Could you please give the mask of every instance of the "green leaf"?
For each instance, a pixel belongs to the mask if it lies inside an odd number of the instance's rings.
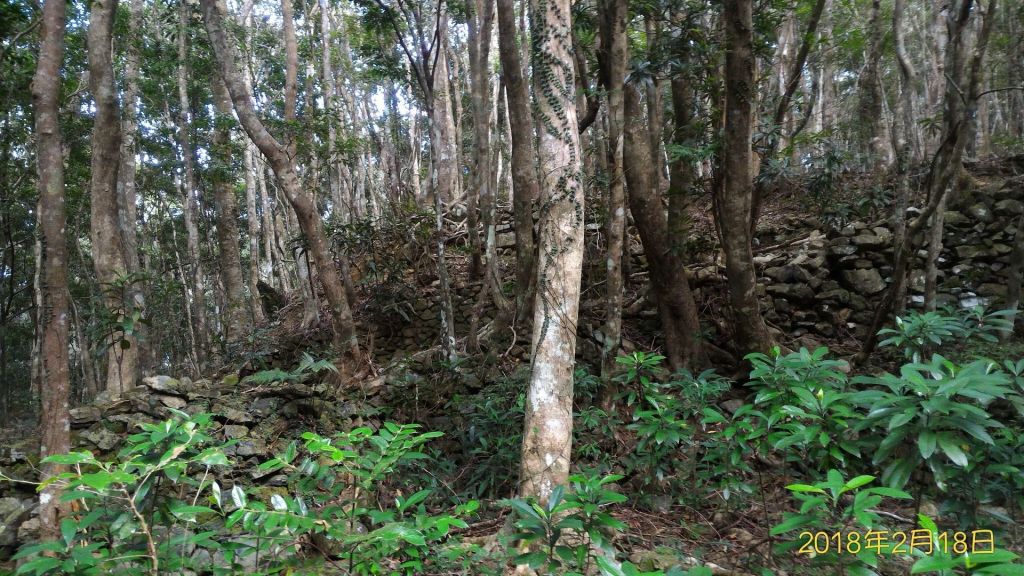
[[[237,484],[232,487],[231,494],[232,500],[237,508],[244,508],[247,502],[246,496],[244,490]]]
[[[927,459],[931,457],[935,450],[936,446],[936,434],[930,430],[923,430],[918,437],[918,446],[922,458]]]
[[[854,478],[848,481],[843,487],[842,491],[845,492],[856,489],[869,483],[875,480],[875,476],[866,475],[862,475]]]
[[[812,518],[806,515],[790,515],[780,523],[771,528],[770,535],[775,536],[795,529],[806,525]]]
[[[919,574],[947,570],[962,565],[962,560],[953,558],[935,557],[924,557],[915,562],[911,569],[911,574]]]
[[[72,545],[74,538],[77,532],[77,526],[75,522],[68,518],[63,518],[60,523],[60,529],[62,537],[68,548]]]
[[[814,493],[825,494],[825,491],[815,486],[804,484],[792,484],[785,487],[792,492],[809,493]]]
[[[969,464],[967,456],[957,443],[958,438],[945,435],[938,436],[938,443],[942,450],[953,463],[961,467],[965,467]]]

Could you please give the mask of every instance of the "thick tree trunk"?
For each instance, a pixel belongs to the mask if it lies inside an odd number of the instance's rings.
[[[211,175],[216,212],[217,232],[217,241],[220,251],[220,276],[224,287],[226,308],[223,315],[225,343],[232,344],[244,339],[252,331],[254,314],[251,301],[247,296],[242,270],[238,242],[239,238],[237,205],[234,190],[231,150],[230,124],[233,120],[230,98],[226,88],[219,78],[213,80],[213,97],[218,116],[216,120],[212,142],[214,162]]]
[[[573,376],[575,363],[576,333],[583,254],[584,224],[584,197],[582,187],[581,150],[578,131],[571,38],[571,9],[569,0],[545,0],[536,4],[531,14],[532,54],[535,106],[540,125],[539,154],[543,182],[541,202],[537,302],[534,315],[531,377],[525,411],[520,480],[520,494],[546,502],[555,487],[567,483],[571,455],[573,402]]]
[[[497,0],[497,11],[501,68],[507,98],[511,139],[511,174],[513,186],[513,213],[516,242],[516,276],[517,280],[516,313],[517,323],[528,318],[533,309],[536,277],[536,251],[534,233],[533,211],[539,195],[533,123],[529,99],[529,88],[523,76],[523,68],[516,36],[518,28],[515,21],[514,0]]]
[[[307,242],[330,308],[334,342],[339,351],[347,347],[355,357],[358,353],[358,344],[350,306],[345,294],[344,287],[328,248],[319,213],[310,196],[302,189],[289,151],[269,133],[256,113],[251,97],[238,71],[233,49],[229,46],[222,25],[221,8],[215,4],[216,0],[202,0],[201,4],[208,34],[237,115],[247,134],[268,159],[284,193],[296,214],[299,226]],[[286,117],[289,107],[294,115],[294,97],[291,104],[286,103]]]
[[[128,299],[126,278],[128,271],[120,229],[120,216],[117,187],[120,158],[121,124],[115,84],[112,57],[112,30],[118,4],[117,0],[98,0],[91,5],[88,35],[88,52],[90,87],[96,107],[91,143],[91,180],[90,189],[92,254],[97,277],[106,293],[106,307],[117,319],[130,318],[132,314],[131,304]],[[120,393],[134,386],[137,368],[138,348],[135,336],[116,329],[107,352],[108,366],[106,389],[114,393]]]
[[[628,41],[626,37],[626,25],[629,8],[628,0],[603,0],[600,4],[601,36],[601,49],[599,56],[602,83],[607,93],[608,137],[608,176],[609,184],[606,209],[606,244],[607,248],[606,271],[606,303],[604,336],[601,365],[601,377],[609,383],[616,368],[616,361],[621,341],[622,306],[623,298],[623,276],[622,265],[625,242],[625,199],[623,165],[623,132],[624,116],[623,92],[628,58]]]
[[[734,342],[739,353],[769,350],[772,342],[761,314],[756,292],[756,279],[751,244],[751,204],[753,187],[751,137],[753,122],[753,104],[756,100],[755,89],[755,62],[753,52],[752,0],[724,0],[724,18],[726,47],[725,70],[725,119],[723,145],[721,156],[721,188],[716,196],[717,219],[721,234],[726,265]]]
[[[46,456],[70,452],[70,423],[69,410],[70,382],[68,337],[69,331],[69,298],[63,156],[59,103],[62,82],[61,69],[63,60],[66,4],[63,0],[46,0],[43,5],[40,29],[39,52],[32,89],[35,117],[35,133],[38,174],[39,208],[38,218],[43,240],[38,268],[41,272],[41,347],[38,353],[41,361],[40,398],[41,403],[40,440],[40,456]],[[41,491],[39,512],[41,535],[45,541],[59,538],[61,508],[58,484],[53,483]],[[62,472],[64,467],[45,463],[42,467],[43,478],[49,478]]]

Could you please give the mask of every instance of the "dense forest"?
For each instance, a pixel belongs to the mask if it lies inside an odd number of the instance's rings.
[[[1024,338],[1017,329],[1024,267],[1024,1],[1000,0],[0,0],[0,552],[0,574],[352,574],[570,574],[602,576],[1024,574]]]

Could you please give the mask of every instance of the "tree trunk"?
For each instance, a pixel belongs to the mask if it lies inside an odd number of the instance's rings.
[[[124,102],[125,108],[122,121],[121,161],[118,191],[120,228],[128,273],[135,274],[141,272],[137,237],[136,146],[139,85],[139,45],[141,38],[142,5],[140,0],[129,0],[129,29],[125,52],[125,85]],[[135,278],[125,290],[130,309],[145,312],[145,298],[139,279]],[[143,350],[143,345],[147,340],[145,326],[140,325],[135,328],[142,337],[135,340],[137,371],[142,368],[143,360],[147,356]]]
[[[624,163],[630,209],[644,248],[650,269],[652,292],[656,299],[665,340],[666,356],[672,369],[684,369],[695,360],[698,350],[697,336],[699,329],[696,306],[683,263],[679,255],[671,253],[672,239],[669,235],[669,224],[658,187],[651,143],[639,92],[633,86],[626,86],[624,102],[625,122],[624,147]]]
[[[202,0],[203,15],[214,53],[238,117],[247,134],[268,159],[284,193],[296,214],[299,226],[307,242],[331,311],[331,319],[335,346],[340,352],[346,346],[354,356],[358,356],[358,344],[350,306],[344,291],[344,287],[328,248],[319,212],[309,196],[301,187],[290,151],[274,138],[267,130],[258,116],[249,93],[238,71],[233,50],[228,44],[222,25],[221,8],[215,4],[216,0]],[[294,97],[286,97],[286,118],[289,111],[294,114]]]
[[[890,315],[897,295],[904,289],[908,267],[914,250],[915,239],[938,208],[945,203],[949,188],[955,176],[962,169],[962,157],[974,121],[978,102],[982,63],[995,18],[996,0],[990,0],[983,11],[973,10],[974,0],[961,0],[950,8],[947,23],[949,41],[944,68],[949,77],[946,86],[942,140],[932,159],[926,179],[928,204],[908,227],[902,248],[896,252],[892,275],[893,280],[876,309],[864,343],[856,361],[863,362],[874,349],[878,341],[878,332]],[[976,12],[983,18],[973,50],[969,70],[965,71],[966,45],[965,33],[971,14]],[[965,74],[968,78],[966,91],[962,87]]]
[[[913,126],[912,105],[913,90],[916,75],[906,50],[903,26],[903,18],[904,0],[894,0],[893,15],[893,28],[896,56],[902,82],[897,109],[895,113],[893,147],[895,154],[894,226],[893,250],[900,251],[906,239],[907,224],[906,217],[909,204],[909,174],[912,157]],[[894,295],[894,314],[900,316],[904,313],[906,304],[906,291],[903,283],[904,289]]]
[[[224,328],[224,339],[229,344],[236,343],[249,335],[253,326],[252,301],[247,297],[241,265],[238,242],[239,238],[237,206],[234,191],[231,149],[230,124],[233,120],[230,97],[225,86],[219,78],[213,80],[213,94],[217,115],[212,142],[213,163],[211,176],[216,213],[217,231],[217,241],[220,251],[220,274],[225,293]]]
[[[872,0],[871,11],[867,27],[868,37],[868,46],[865,65],[859,78],[858,128],[862,142],[869,152],[868,165],[872,172],[875,162],[882,160],[884,168],[889,165],[888,150],[884,140],[881,120],[882,116],[882,101],[883,97],[880,82],[879,64],[881,57],[884,28],[881,24],[881,0]]]
[[[606,211],[606,242],[607,248],[606,271],[606,303],[604,337],[601,366],[601,378],[610,383],[614,372],[621,341],[622,304],[623,300],[623,276],[622,265],[625,242],[625,199],[623,165],[623,132],[624,116],[623,92],[628,58],[628,42],[626,36],[626,25],[629,9],[628,0],[603,0],[600,4],[601,42],[599,57],[602,83],[607,93],[608,137],[608,176],[609,184]]]
[[[497,0],[497,10],[501,71],[507,97],[511,138],[511,174],[513,185],[513,213],[516,244],[516,276],[517,280],[516,313],[517,323],[528,318],[533,309],[536,277],[536,249],[535,245],[533,211],[539,195],[533,122],[529,99],[529,88],[523,76],[523,68],[516,36],[518,28],[515,21],[514,0]]]
[[[177,76],[179,109],[177,118],[178,130],[178,141],[182,157],[184,176],[182,182],[183,198],[182,203],[184,220],[186,231],[186,251],[192,273],[191,291],[192,295],[190,304],[197,355],[197,369],[201,371],[205,366],[209,349],[207,345],[208,327],[206,312],[206,296],[205,273],[202,261],[199,238],[198,219],[200,213],[198,181],[195,166],[195,155],[189,135],[190,117],[190,103],[187,89],[188,83],[188,67],[187,31],[191,10],[189,3],[181,3],[179,15],[178,54]]]
[[[469,83],[474,132],[472,162],[473,169],[468,200],[468,227],[471,253],[470,278],[477,278],[483,273],[483,258],[485,249],[479,233],[477,216],[480,215],[486,235],[494,220],[494,192],[491,187],[492,173],[492,162],[490,144],[491,132],[490,71],[490,48],[494,16],[494,0],[469,0],[467,4],[468,18]]]
[[[455,341],[454,318],[447,267],[444,224],[443,219],[446,203],[452,200],[457,184],[458,151],[454,141],[456,133],[452,116],[450,86],[447,58],[448,31],[448,13],[442,13],[437,19],[437,37],[439,41],[432,76],[433,83],[429,89],[428,113],[431,129],[433,195],[435,214],[436,253],[439,284],[438,294],[441,320],[441,349],[447,361],[455,360]]]
[[[533,325],[532,368],[525,414],[519,493],[546,503],[554,488],[567,482],[571,455],[573,402],[573,375],[575,363],[576,333],[583,256],[584,224],[581,154],[577,120],[571,38],[571,9],[569,0],[548,0],[537,4],[531,12],[532,54],[535,106],[540,123],[539,156],[543,179],[539,244],[538,296]]]
[[[752,159],[751,141],[756,66],[753,53],[752,0],[724,0],[724,13],[726,51],[725,66],[725,117],[723,147],[721,154],[721,187],[716,196],[717,221],[720,229],[725,257],[734,342],[739,353],[768,351],[772,343],[762,316],[756,294],[756,279],[751,244]]]
[[[116,321],[132,317],[131,302],[127,300],[128,272],[124,248],[120,231],[120,217],[117,186],[120,161],[120,121],[112,58],[112,30],[118,4],[117,0],[98,0],[91,5],[88,35],[88,53],[90,86],[96,109],[91,140],[91,182],[90,186],[92,254],[97,277],[105,292],[106,306]],[[138,349],[135,335],[114,327],[107,354],[108,366],[106,387],[109,392],[120,393],[133,387],[136,379]]]
[[[65,18],[65,2],[61,0],[45,0],[42,10],[37,68],[31,85],[35,114],[35,134],[38,175],[39,207],[38,216],[43,248],[38,264],[41,275],[41,346],[39,353],[41,364],[40,397],[41,404],[40,439],[40,457],[70,452],[70,424],[69,409],[70,383],[68,335],[69,305],[67,248],[63,156],[59,103],[62,82],[61,71],[64,48]],[[41,536],[45,540],[57,539],[60,534],[61,505],[58,484],[54,482],[41,491],[39,512]],[[64,471],[64,467],[53,464],[42,464],[42,478],[50,478]]]

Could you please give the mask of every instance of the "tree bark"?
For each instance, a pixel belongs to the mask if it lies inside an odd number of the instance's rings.
[[[599,4],[600,15],[601,44],[599,54],[601,80],[607,95],[608,135],[608,177],[609,183],[606,210],[606,244],[607,248],[606,271],[606,294],[604,338],[601,365],[601,377],[609,383],[614,373],[621,340],[623,293],[623,274],[622,265],[625,242],[625,199],[623,165],[623,135],[624,113],[623,92],[628,58],[628,41],[626,37],[626,26],[629,8],[628,0],[604,0]]]
[[[543,179],[539,244],[538,291],[533,327],[532,368],[525,414],[519,493],[546,502],[555,487],[566,484],[570,465],[573,416],[573,375],[575,363],[576,333],[583,254],[584,224],[581,153],[577,119],[571,37],[571,9],[569,0],[539,0],[531,12],[532,54],[535,106],[540,125],[539,156]]]
[[[239,120],[246,132],[270,163],[285,195],[294,210],[300,228],[307,242],[330,308],[334,343],[340,352],[346,346],[354,356],[358,356],[358,343],[350,306],[344,291],[344,287],[328,248],[319,212],[309,196],[301,187],[290,151],[274,138],[267,130],[258,116],[249,93],[237,68],[234,52],[227,43],[226,35],[223,29],[221,8],[215,4],[216,0],[201,0],[205,23],[212,47]],[[294,98],[292,104],[286,104],[286,117],[289,105],[294,112]]]
[[[515,21],[514,0],[497,0],[497,11],[501,68],[508,105],[511,140],[511,174],[513,186],[513,213],[516,244],[516,276],[517,280],[516,313],[517,323],[526,319],[533,309],[536,277],[536,254],[533,213],[539,195],[533,123],[529,99],[529,88],[523,76],[523,68],[516,36],[518,28]]]
[[[244,339],[252,330],[254,313],[251,300],[247,297],[238,244],[239,237],[237,205],[234,192],[231,150],[230,124],[233,120],[230,97],[225,86],[219,78],[215,78],[212,85],[215,107],[219,117],[215,119],[215,124],[212,142],[213,163],[211,176],[216,213],[217,231],[217,240],[220,251],[220,274],[225,293],[224,328],[225,343],[232,344]]]
[[[626,86],[624,102],[625,122],[624,149],[624,163],[630,210],[639,233],[650,270],[652,292],[656,299],[665,340],[666,356],[671,367],[676,370],[688,367],[696,358],[698,351],[697,335],[699,328],[696,306],[682,259],[671,251],[673,239],[669,235],[669,224],[660,194],[649,133],[639,92],[633,86]]]
[[[771,347],[772,342],[761,314],[756,292],[756,278],[751,245],[751,208],[753,185],[751,140],[756,66],[753,53],[752,0],[724,0],[723,18],[725,26],[726,55],[725,62],[725,116],[723,146],[721,154],[721,187],[715,199],[718,225],[720,229],[725,257],[734,342],[739,353],[765,352]]]
[[[882,49],[882,42],[884,29],[881,25],[881,0],[872,0],[870,15],[867,27],[868,43],[865,65],[859,78],[858,129],[863,143],[869,152],[868,165],[873,166],[879,159],[883,159],[884,167],[889,165],[888,150],[883,136],[882,119],[882,95],[879,66]]]
[[[207,362],[209,352],[208,339],[208,327],[206,301],[206,277],[201,255],[199,236],[198,219],[201,212],[199,197],[198,178],[195,167],[195,155],[189,133],[191,115],[188,91],[188,49],[187,45],[188,29],[191,7],[184,1],[180,6],[179,18],[177,80],[179,110],[177,115],[178,141],[181,152],[184,176],[181,183],[183,194],[182,204],[186,235],[186,249],[191,271],[191,291],[186,287],[186,293],[191,292],[192,297],[190,304],[195,340],[197,370],[202,370]]]
[[[61,0],[47,0],[43,3],[37,67],[32,83],[32,94],[34,106],[39,202],[38,218],[43,240],[41,257],[38,263],[42,278],[41,295],[41,383],[40,456],[45,456],[70,452],[70,422],[69,411],[70,381],[68,336],[69,304],[66,224],[63,157],[59,102],[62,82],[61,69],[63,59],[66,3]],[[60,534],[61,503],[58,486],[55,482],[41,491],[39,512],[41,535],[44,540],[57,539]],[[64,471],[64,467],[52,464],[42,464],[43,478],[50,478]]]
[[[117,321],[131,317],[133,310],[127,296],[130,281],[120,229],[121,222],[117,188],[120,159],[121,123],[115,84],[112,57],[112,30],[118,4],[117,0],[99,0],[91,4],[88,35],[88,53],[90,86],[96,109],[91,140],[91,181],[90,186],[92,254],[97,277],[105,292],[106,305]],[[117,394],[134,387],[137,366],[138,348],[135,336],[115,327],[107,353],[108,367],[106,389]]]
[[[128,36],[125,51],[125,73],[124,112],[122,120],[121,162],[118,188],[120,228],[128,273],[135,275],[142,271],[139,258],[137,233],[136,148],[139,84],[139,45],[141,41],[142,5],[140,0],[129,0]],[[145,312],[145,297],[140,283],[141,279],[136,278],[127,288],[126,296],[131,309]],[[137,364],[135,377],[142,368],[143,360],[147,355],[142,348],[148,348],[145,325],[140,325],[135,328],[142,337],[135,340]]]
[[[895,157],[894,226],[893,250],[900,251],[906,239],[907,225],[906,215],[909,204],[909,174],[912,157],[913,127],[912,105],[913,91],[916,80],[916,74],[906,50],[903,23],[904,0],[894,0],[893,15],[892,21],[896,56],[902,82],[897,108],[895,114],[893,146]],[[898,316],[903,315],[906,304],[906,291],[903,283],[904,289],[894,295],[894,313]]]

